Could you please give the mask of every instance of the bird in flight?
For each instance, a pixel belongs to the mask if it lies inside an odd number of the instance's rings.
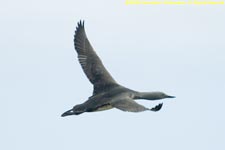
[[[131,112],[154,111],[158,111],[162,108],[163,102],[150,109],[143,106],[134,101],[139,99],[152,100],[158,100],[166,98],[175,98],[174,96],[170,96],[162,92],[139,92],[125,87],[117,83],[106,69],[98,56],[91,45],[86,35],[84,25],[84,21],[79,21],[77,25],[74,37],[74,43],[75,49],[78,55],[78,59],[81,66],[85,74],[89,80],[93,85],[93,94],[88,100],[81,104],[76,105],[71,109],[65,112],[61,116],[63,117],[71,115],[77,115],[81,114],[85,112],[90,112],[101,111],[116,108],[123,111]]]

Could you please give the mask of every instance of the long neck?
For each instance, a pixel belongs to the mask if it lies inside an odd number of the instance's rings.
[[[139,99],[143,99],[152,100],[156,100],[161,99],[158,95],[157,93],[153,92],[138,92],[137,96],[134,98]]]

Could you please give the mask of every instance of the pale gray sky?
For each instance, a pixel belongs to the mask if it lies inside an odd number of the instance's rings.
[[[225,10],[223,5],[211,6],[133,6],[126,6],[123,0],[94,1],[90,0],[79,1],[69,0],[62,1],[56,0],[19,0],[10,0],[0,3],[0,69],[1,131],[0,138],[1,142],[0,149],[9,150],[31,150],[94,149],[105,150],[126,149],[130,150],[143,149],[166,150],[213,150],[224,150],[225,128],[225,102],[224,98],[225,84],[225,41]],[[76,24],[80,19],[84,19],[87,34],[93,46],[109,71],[118,82],[132,89],[143,91],[163,91],[177,97],[176,99],[165,99],[163,108],[160,112],[126,113],[115,109],[103,112],[87,113],[77,116],[61,118],[61,114],[76,104],[84,102],[92,93],[92,86],[86,78],[77,60],[73,45],[73,37]],[[141,101],[146,107],[151,107],[160,102]]]

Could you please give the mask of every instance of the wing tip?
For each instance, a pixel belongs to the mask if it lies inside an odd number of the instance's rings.
[[[80,27],[84,28],[84,23],[85,21],[81,19],[82,20],[78,21],[77,26],[77,28],[81,28]]]
[[[75,34],[74,37],[77,33],[78,32],[81,30],[84,30],[84,25],[85,21],[83,20],[81,20],[77,22],[76,31],[75,29]]]
[[[162,108],[163,104],[164,103],[161,103],[159,104],[149,110],[154,111],[155,111],[155,112],[160,110]]]
[[[77,22],[77,24],[74,36],[74,44],[76,39],[76,38],[78,35],[76,34],[84,33],[85,35],[84,25],[85,21],[81,19],[81,20]]]

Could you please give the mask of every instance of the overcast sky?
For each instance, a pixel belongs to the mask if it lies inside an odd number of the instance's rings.
[[[225,128],[225,101],[224,97],[225,89],[225,10],[223,5],[207,6],[192,6],[139,5],[125,6],[125,0],[101,0],[97,1],[89,0],[80,1],[68,0],[63,1],[59,0],[9,0],[0,3],[0,90],[1,120],[0,149],[5,150],[90,150],[118,150],[123,149],[134,150],[138,149],[171,150],[224,150]],[[72,108],[76,104],[84,102],[92,93],[92,87],[83,72],[77,60],[77,55],[74,50],[73,39],[74,32],[77,22],[84,18],[87,35],[92,45],[108,70],[119,83],[132,89],[140,91],[162,91],[170,95],[175,95],[177,99],[166,99],[159,101],[137,101],[150,108],[162,101],[165,104],[160,112],[129,113],[114,109],[102,112],[86,113],[81,115],[63,118],[59,116],[65,111]]]

